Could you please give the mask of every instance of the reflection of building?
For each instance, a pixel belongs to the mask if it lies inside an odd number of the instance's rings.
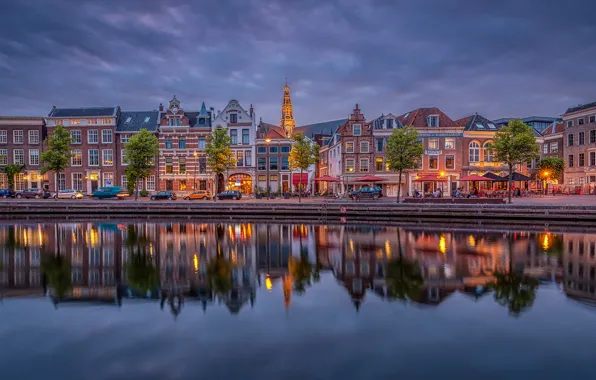
[[[596,285],[596,237],[592,235],[580,234],[565,234],[563,237],[563,259],[564,281],[563,289],[568,296],[579,299],[594,302],[596,301],[595,287]]]

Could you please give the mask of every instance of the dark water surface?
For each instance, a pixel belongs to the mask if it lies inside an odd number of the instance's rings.
[[[171,223],[127,223],[0,224],[0,379],[343,379],[425,379],[430,377],[469,379],[565,379],[593,377],[596,340],[596,314],[594,288],[596,284],[596,234],[458,231],[336,226]]]

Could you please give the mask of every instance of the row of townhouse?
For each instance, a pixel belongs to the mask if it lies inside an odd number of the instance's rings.
[[[388,170],[385,154],[385,149],[389,135],[396,129],[407,125],[416,129],[425,150],[419,162],[419,167],[404,174],[401,180],[402,194],[412,194],[415,190],[428,193],[440,188],[449,196],[457,187],[465,187],[470,184],[459,182],[460,178],[470,175],[483,175],[490,172],[503,176],[507,174],[507,169],[502,163],[497,162],[489,145],[494,139],[495,133],[506,123],[499,124],[477,114],[454,121],[438,108],[420,108],[398,116],[390,114],[368,121],[357,104],[350,117],[338,126],[334,133],[324,139],[320,152],[319,174],[339,178],[342,182],[331,185],[321,184],[318,190],[328,189],[337,192],[341,192],[364,185],[355,180],[370,173],[384,179],[376,184],[384,189],[384,194],[396,197],[399,180],[399,174]],[[525,165],[518,165],[515,171],[525,175],[533,175],[538,163],[534,161]],[[552,124],[556,118],[531,118],[542,128],[547,119]],[[533,127],[539,145],[544,138],[540,130]],[[520,183],[516,186],[531,186],[526,183]],[[481,187],[490,185],[480,183]]]

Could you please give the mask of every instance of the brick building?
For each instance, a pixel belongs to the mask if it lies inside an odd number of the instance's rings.
[[[72,157],[69,167],[58,176],[52,174],[48,174],[48,184],[51,191],[67,189],[73,189],[81,191],[86,194],[90,194],[99,187],[103,186],[118,185],[117,174],[117,148],[115,132],[120,112],[120,107],[76,108],[54,108],[45,119],[48,135],[59,125],[63,125],[71,134],[72,139],[71,146]]]
[[[564,123],[561,121],[555,121],[547,128],[542,133],[542,137],[543,141],[541,149],[541,158],[552,157],[564,158],[563,148],[564,138]],[[564,177],[562,173],[559,178],[549,178],[549,183],[556,184],[560,184],[564,183]]]
[[[44,177],[40,175],[40,156],[45,135],[44,120],[40,117],[0,117],[0,189],[4,189],[8,188],[8,179],[6,174],[1,170],[8,165],[15,164],[24,165],[25,168],[23,172],[16,175],[15,180],[15,190],[18,191],[28,188],[41,188],[44,183]]]
[[[362,185],[354,182],[356,178],[361,177],[365,175],[374,173],[374,141],[372,125],[366,122],[366,119],[359,108],[357,103],[355,108],[347,121],[338,128],[336,133],[341,137],[337,143],[342,145],[340,149],[342,162],[341,179],[347,187],[359,186]]]
[[[580,190],[584,192],[593,191],[594,185],[596,185],[596,102],[592,103],[570,108],[562,115],[565,128],[563,135],[564,137],[564,144],[563,149],[566,166],[564,176],[566,184],[571,192],[576,192]]]

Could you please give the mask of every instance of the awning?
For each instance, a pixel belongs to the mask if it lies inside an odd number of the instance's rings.
[[[308,173],[303,173],[301,178],[300,173],[293,173],[292,176],[292,184],[295,185],[300,185],[300,184],[304,185],[308,184]]]
[[[533,179],[520,173],[514,172],[511,177],[512,181],[529,181]],[[505,177],[507,180],[509,176],[507,175]]]
[[[483,175],[483,176],[494,181],[506,181],[506,179],[492,172],[488,172]]]
[[[358,178],[355,179],[355,182],[378,182],[383,181],[386,179],[372,175],[366,175],[366,176]]]
[[[328,175],[326,175],[324,176],[315,178],[314,180],[318,182],[340,182],[342,181],[338,178],[332,177]]]
[[[425,175],[427,176],[422,176],[415,179],[414,182],[448,182],[448,179],[443,177],[439,177],[435,175]]]

